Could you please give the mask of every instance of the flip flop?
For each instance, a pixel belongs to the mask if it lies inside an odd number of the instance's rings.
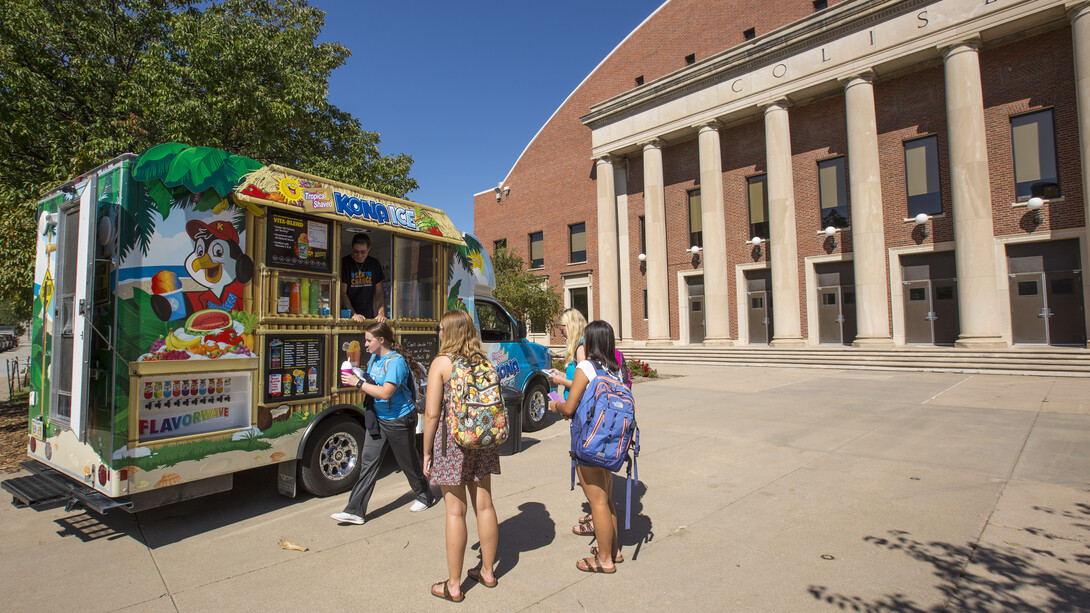
[[[617,564],[624,562],[623,554],[618,553],[614,558],[614,563]],[[593,545],[590,549],[590,553],[597,558],[598,552],[598,547]]]
[[[586,524],[590,523],[593,519],[593,518],[591,514],[587,514],[579,519],[578,522],[580,524]]]
[[[577,561],[576,566],[578,570],[585,572],[611,574],[616,572],[616,568],[606,568],[602,566],[596,557],[589,557]]]
[[[485,581],[482,576],[480,567],[475,567],[467,570],[467,577],[488,588],[495,588],[498,584],[498,578],[494,577],[491,582]]]
[[[572,528],[572,532],[577,535],[584,536],[595,536],[594,527],[592,522],[582,524],[578,524]]]
[[[460,594],[456,597],[450,594],[446,579],[431,586],[431,594],[436,597],[453,602],[462,602],[464,599],[464,594]],[[436,592],[434,588],[439,586],[442,585],[443,589],[441,594]]]

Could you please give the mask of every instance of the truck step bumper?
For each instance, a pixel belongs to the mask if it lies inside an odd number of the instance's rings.
[[[125,499],[114,499],[104,495],[37,461],[29,461],[22,464],[32,475],[5,480],[0,486],[13,495],[12,504],[18,508],[28,507],[41,510],[63,506],[68,510],[81,507],[103,514],[114,508],[128,509],[133,504]]]

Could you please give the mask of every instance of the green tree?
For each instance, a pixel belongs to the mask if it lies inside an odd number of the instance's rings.
[[[496,280],[496,286],[493,292],[494,297],[504,304],[518,321],[529,321],[533,327],[539,328],[550,322],[559,315],[563,307],[562,297],[556,288],[548,285],[545,279],[528,271],[521,256],[515,252],[500,247],[491,258]]]
[[[379,134],[364,130],[358,120],[327,101],[328,78],[351,54],[340,43],[317,43],[325,13],[301,0],[225,0],[212,4],[197,0],[5,0],[0,3],[0,233],[11,241],[0,267],[0,301],[31,302],[36,201],[42,193],[124,152],[140,152],[163,141],[218,148],[268,164],[275,163],[403,198],[419,185],[409,175],[413,160],[408,154],[384,156],[379,152]]]

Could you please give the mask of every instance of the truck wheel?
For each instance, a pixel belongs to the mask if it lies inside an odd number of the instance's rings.
[[[348,417],[341,416],[330,418],[321,424],[308,443],[300,467],[300,475],[303,487],[314,495],[323,497],[340,493],[350,489],[357,481],[361,468],[360,460],[366,432],[358,422]]]
[[[535,382],[529,386],[523,400],[523,418],[522,431],[531,432],[539,430],[545,426],[548,403],[547,393],[548,389],[540,382]]]

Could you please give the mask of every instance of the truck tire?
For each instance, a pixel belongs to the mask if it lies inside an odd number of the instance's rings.
[[[548,389],[541,381],[536,381],[528,387],[523,399],[522,407],[523,415],[522,431],[527,432],[533,432],[539,430],[545,426],[548,406]]]
[[[362,426],[355,420],[342,415],[331,417],[318,426],[307,445],[300,466],[300,478],[304,489],[319,497],[334,495],[348,490],[354,485],[358,478],[361,468],[360,460],[365,438],[365,432]]]

